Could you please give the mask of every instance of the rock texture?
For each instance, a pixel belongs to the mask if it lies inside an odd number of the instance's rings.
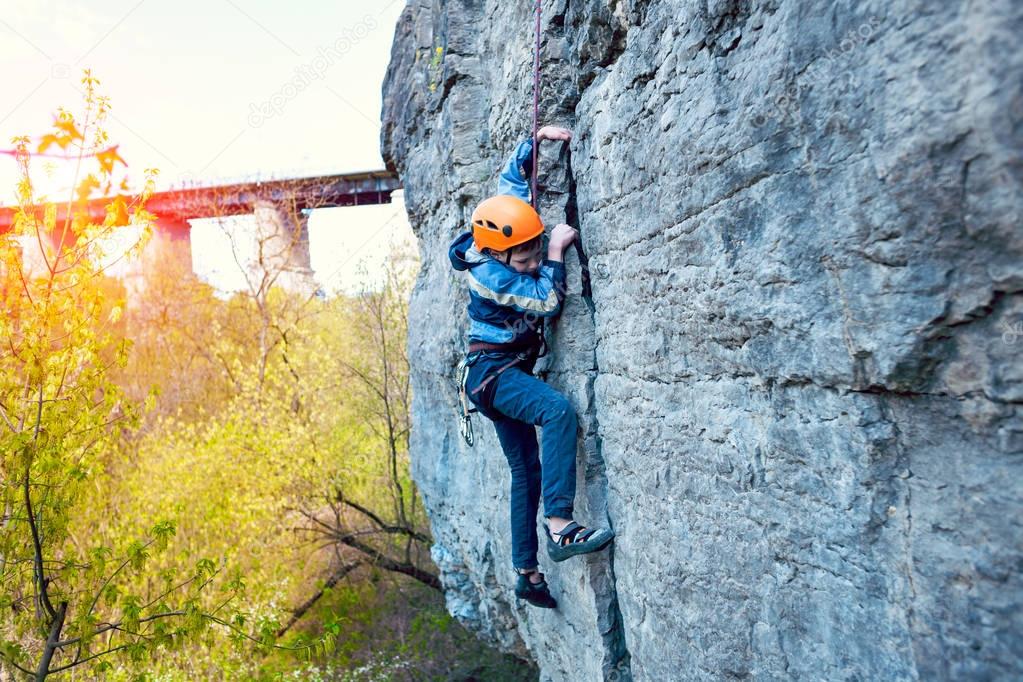
[[[583,243],[591,263],[593,307],[579,297],[579,262],[569,259],[571,296],[551,335],[555,352],[545,369],[548,381],[571,397],[580,415],[578,517],[611,524],[619,535],[612,551],[556,565],[540,557],[561,607],[550,613],[514,603],[507,516],[509,472],[489,422],[477,419],[477,447],[467,449],[458,435],[454,369],[464,348],[466,288],[448,267],[445,249],[479,200],[493,192],[501,160],[530,129],[532,3],[491,0],[411,0],[399,21],[384,93],[382,149],[400,175],[424,263],[411,304],[409,349],[414,367],[413,471],[430,513],[450,611],[481,635],[539,663],[544,680],[848,679],[1019,679],[1023,674],[1023,129],[1023,4],[1009,0],[967,4],[902,0],[837,3],[809,0],[544,0],[543,121],[570,126]],[[556,144],[542,151],[543,214],[548,224],[562,219],[568,185]]]

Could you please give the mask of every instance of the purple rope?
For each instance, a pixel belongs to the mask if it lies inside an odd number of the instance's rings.
[[[537,182],[538,172],[538,161],[537,148],[539,143],[537,139],[539,110],[540,66],[541,9],[541,0],[536,0],[536,13],[534,64],[533,123],[532,128],[533,140],[531,186],[531,203],[536,209],[538,198],[538,186]]]

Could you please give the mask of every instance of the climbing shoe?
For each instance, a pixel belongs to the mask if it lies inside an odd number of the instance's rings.
[[[546,581],[541,578],[540,583],[532,583],[529,578],[529,574],[519,573],[517,583],[515,589],[515,594],[517,598],[522,599],[534,606],[551,609],[556,608],[557,603],[550,593]]]
[[[608,545],[614,538],[614,532],[607,528],[594,529],[586,528],[572,521],[562,529],[561,533],[552,533],[558,536],[558,542],[551,538],[552,534],[548,526],[543,524],[547,535],[547,546],[548,554],[553,561],[560,562],[576,555],[599,551]]]

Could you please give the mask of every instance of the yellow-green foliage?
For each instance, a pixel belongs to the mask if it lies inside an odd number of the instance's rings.
[[[504,680],[505,663],[482,668],[487,653],[443,611],[443,598],[434,585],[380,569],[383,554],[430,577],[428,522],[409,475],[408,446],[410,428],[406,308],[416,263],[396,257],[389,263],[383,288],[325,301],[260,287],[222,301],[181,262],[166,258],[149,261],[144,291],[126,302],[122,285],[103,277],[94,254],[100,238],[130,220],[147,226],[153,218],[142,208],[153,181],[132,201],[112,200],[100,226],[80,214],[68,221],[73,248],[50,255],[43,272],[28,273],[15,237],[58,228],[56,207],[34,211],[26,139],[19,140],[25,174],[19,189],[23,209],[14,234],[0,236],[0,490],[4,507],[0,539],[0,666],[35,670],[56,639],[61,641],[49,666],[74,679],[147,680],[244,679],[341,679],[442,678],[452,666]],[[80,122],[64,113],[42,144],[83,154],[92,167],[79,185],[81,197],[112,191],[116,152],[97,127],[109,107],[86,78],[87,112]],[[326,590],[325,581],[342,565],[358,565],[345,580]],[[289,624],[294,608],[322,592],[299,621]],[[350,533],[371,552],[337,540]],[[76,248],[92,244],[88,259]],[[45,583],[35,578],[40,560]]]
[[[200,556],[216,557],[230,577],[244,580],[229,605],[243,618],[246,632],[276,632],[294,607],[318,587],[329,568],[333,547],[317,552],[301,510],[318,510],[338,488],[389,520],[399,505],[389,481],[396,470],[406,514],[425,529],[426,521],[409,476],[407,455],[408,401],[404,319],[411,270],[392,273],[386,290],[322,301],[273,290],[262,300],[241,294],[222,302],[204,285],[171,267],[151,274],[145,298],[125,316],[129,334],[135,337],[135,360],[124,371],[124,382],[141,395],[145,378],[160,385],[161,398],[153,417],[134,438],[122,441],[81,523],[81,531],[113,538],[132,537],[161,517],[173,519],[178,531],[165,552],[149,561],[155,570],[178,575]],[[251,678],[296,667],[293,655],[268,660],[226,638],[162,653],[146,667],[162,679]],[[359,639],[336,629],[372,614],[357,607],[365,588],[340,584],[311,616],[316,624],[292,630],[343,642],[342,647],[361,647]],[[227,596],[213,589],[202,598],[201,606],[212,613]],[[271,327],[273,343],[255,348],[262,324]],[[381,404],[381,388],[388,386],[392,404]],[[289,633],[284,643],[302,642],[301,635]],[[401,430],[388,439],[388,424]],[[387,372],[382,371],[384,348],[388,355]],[[334,653],[335,664],[346,659],[341,651]]]
[[[275,289],[222,302],[193,278],[151,277],[145,298],[127,307],[121,286],[103,276],[106,239],[129,220],[148,229],[153,218],[142,208],[153,187],[152,172],[140,196],[110,200],[103,223],[95,224],[81,202],[119,189],[113,173],[120,158],[101,129],[110,104],[95,92],[96,81],[87,75],[85,112],[77,119],[63,111],[38,148],[62,150],[83,169],[65,222],[54,204],[39,205],[31,178],[31,140],[16,139],[22,173],[15,230],[0,237],[0,494],[3,504],[0,549],[0,667],[130,679],[142,673],[170,672],[181,679],[251,673],[271,645],[313,653],[299,627],[281,642],[276,634],[290,607],[305,598],[326,569],[330,554],[318,553],[295,530],[308,521],[297,510],[311,510],[347,476],[353,493],[372,493],[370,485],[391,470],[407,483],[407,451],[385,448],[357,381],[340,358],[347,343],[373,341],[347,332],[359,304],[300,299]],[[22,245],[47,245],[55,232],[65,246],[44,249],[41,265],[31,266]],[[163,401],[155,404],[150,384],[163,388]],[[143,422],[141,404],[160,407]]]
[[[129,218],[142,227],[142,237],[129,251],[141,249],[152,218],[143,207],[152,190],[154,172],[148,172],[143,190],[129,202],[117,198],[107,204],[103,222],[96,222],[81,203],[115,188],[116,146],[110,147],[102,126],[110,105],[96,90],[98,82],[87,73],[81,82],[85,92],[84,112],[78,118],[65,111],[59,112],[52,132],[42,136],[36,148],[24,137],[15,140],[21,178],[18,188],[19,207],[12,232],[0,236],[0,339],[0,496],[4,502],[0,550],[0,654],[4,668],[36,671],[39,676],[84,664],[96,676],[112,657],[138,662],[189,637],[200,636],[208,622],[198,615],[195,599],[213,575],[208,563],[195,561],[181,571],[178,582],[171,586],[150,571],[149,560],[163,550],[175,532],[174,524],[158,518],[132,535],[114,538],[80,530],[106,457],[140,418],[139,408],[112,379],[115,368],[125,366],[132,346],[119,327],[124,302],[116,299],[118,288],[105,281],[102,272],[112,253],[103,253],[108,240]],[[32,180],[31,156],[55,148],[74,161],[80,172],[63,217],[53,203],[40,205]],[[154,588],[147,595],[126,586],[144,575]],[[35,266],[30,265],[31,251],[39,252]]]

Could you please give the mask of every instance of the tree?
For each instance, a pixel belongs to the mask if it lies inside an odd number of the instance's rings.
[[[210,559],[199,559],[185,572],[146,573],[152,554],[165,548],[175,533],[175,523],[164,518],[154,522],[145,536],[126,539],[112,546],[95,537],[71,532],[83,513],[84,492],[101,477],[105,459],[126,431],[138,425],[143,410],[111,378],[115,368],[125,366],[131,346],[118,327],[124,301],[114,299],[103,273],[116,261],[139,254],[154,223],[144,204],[153,191],[156,170],[146,170],[142,192],[130,196],[126,180],[117,185],[115,176],[122,161],[103,128],[110,102],[97,92],[98,80],[84,73],[84,112],[79,118],[61,109],[51,132],[43,136],[34,151],[27,136],[14,139],[21,178],[13,230],[0,237],[0,430],[0,493],[3,503],[0,543],[0,666],[38,679],[87,664],[95,674],[111,666],[110,658],[137,663],[158,649],[176,646],[184,639],[200,637],[216,622],[248,638],[228,610],[202,610],[199,598],[222,570]],[[55,147],[76,168],[72,194],[64,205],[38,204],[32,178],[32,157]],[[130,222],[139,235],[128,247],[110,246]],[[223,586],[225,607],[243,585],[237,579]],[[124,586],[144,578],[146,590],[125,590]],[[96,205],[104,208],[101,219],[92,215]],[[116,191],[122,194],[111,199],[95,200]]]
[[[266,202],[257,207],[256,228],[250,235],[236,231],[230,221],[219,221],[246,284],[230,303],[237,315],[227,321],[224,314],[202,317],[201,329],[216,328],[216,336],[184,330],[189,324],[162,311],[175,304],[161,296],[139,310],[171,321],[176,330],[161,328],[160,343],[174,334],[192,342],[189,352],[170,354],[191,359],[206,356],[233,388],[233,396],[221,402],[223,413],[239,415],[232,425],[266,436],[253,441],[267,444],[270,431],[277,430],[276,443],[287,442],[294,479],[308,478],[304,493],[296,495],[294,510],[308,521],[304,528],[319,546],[335,547],[335,562],[324,584],[298,606],[278,633],[283,636],[329,588],[364,564],[410,577],[439,591],[439,579],[430,569],[426,550],[430,543],[428,524],[407,469],[410,414],[409,368],[405,348],[407,333],[407,304],[418,262],[401,255],[413,253],[412,244],[396,245],[381,288],[322,302],[309,273],[296,272],[308,246],[302,238],[307,207],[316,206],[316,191],[300,179],[277,188],[272,205]],[[229,212],[236,200],[231,189],[208,188],[196,213],[214,216]],[[256,457],[273,457],[259,446],[251,447],[249,466],[261,471]],[[303,461],[320,462],[309,475],[301,470]],[[338,431],[355,428],[359,435],[338,438]],[[245,414],[259,418],[244,427]],[[194,305],[186,318],[197,322]],[[286,434],[298,424],[302,434]],[[323,404],[336,406],[325,415]],[[184,296],[194,301],[186,285]],[[281,411],[275,401],[289,407]]]
[[[409,442],[411,427],[409,364],[406,350],[408,301],[418,264],[415,259],[402,256],[411,252],[411,244],[401,244],[392,250],[381,289],[364,291],[351,299],[338,298],[332,311],[338,323],[336,328],[347,333],[349,353],[335,356],[332,374],[346,379],[352,387],[348,395],[360,425],[371,437],[352,445],[338,457],[348,465],[330,475],[320,495],[311,498],[299,511],[307,522],[305,529],[320,546],[333,547],[338,561],[324,585],[328,588],[363,564],[406,576],[440,592],[441,586],[427,559],[431,539],[425,514],[409,472]],[[282,633],[295,624],[325,591],[321,588],[295,609]],[[317,448],[330,449],[322,441]],[[390,503],[381,506],[381,496]]]
[[[174,509],[178,532],[165,553],[151,562],[156,570],[180,570],[183,559],[201,549],[225,556],[233,574],[245,577],[246,594],[236,602],[238,612],[262,632],[272,632],[285,647],[299,631],[288,632],[309,606],[286,613],[281,608],[294,600],[311,605],[342,577],[323,552],[311,553],[294,532],[304,509],[313,507],[321,492],[336,500],[337,489],[378,519],[405,519],[388,527],[410,529],[413,543],[393,553],[379,543],[351,543],[366,548],[351,567],[390,567],[440,588],[428,565],[426,522],[407,472],[408,408],[408,360],[404,357],[405,311],[413,263],[385,291],[325,300],[314,293],[279,286],[298,236],[257,230],[258,256],[252,264],[243,255],[250,249],[244,236],[229,232],[236,261],[247,266],[247,287],[224,301],[178,264],[163,262],[148,272],[139,303],[126,310],[127,329],[135,342],[129,364],[117,377],[133,396],[141,396],[148,381],[161,385],[161,401],[108,469],[107,488],[119,491],[117,503],[87,522],[114,537],[131,537],[156,521],[163,510]],[[191,678],[222,674],[245,676],[260,674],[262,663],[250,656],[242,661],[218,645],[164,653],[149,669],[154,672],[181,671]],[[382,337],[387,351],[389,415],[381,421],[370,414],[372,394],[356,373],[374,375],[374,346]],[[318,613],[314,624],[302,630],[323,638],[335,636],[332,616]],[[299,225],[298,203],[281,199],[283,223]],[[200,213],[218,214],[217,193],[211,191]],[[344,551],[352,560],[359,551],[352,546]],[[217,604],[208,598],[202,605],[212,610]],[[326,584],[309,586],[326,574]]]

